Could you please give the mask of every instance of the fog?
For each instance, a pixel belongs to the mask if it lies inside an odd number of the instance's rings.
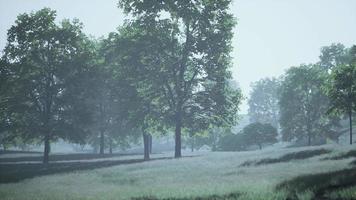
[[[232,70],[234,78],[240,85],[245,96],[249,96],[251,83],[265,77],[280,76],[287,68],[304,63],[316,62],[320,53],[320,48],[334,43],[341,43],[348,47],[356,43],[356,27],[352,24],[356,24],[355,1],[351,0],[315,0],[311,1],[305,0],[294,1],[272,0],[235,0],[230,9],[237,19],[238,23],[234,30],[233,49],[233,66]],[[47,7],[57,10],[58,19],[69,18],[78,18],[84,25],[84,32],[95,37],[105,36],[110,32],[114,31],[118,26],[123,24],[125,16],[122,11],[116,7],[118,1],[114,0],[101,1],[93,0],[89,3],[84,0],[72,1],[68,0],[56,1],[48,0],[30,1],[14,0],[10,1],[0,0],[0,48],[4,48],[6,41],[6,34],[18,14]],[[248,109],[247,103],[245,100],[241,107],[242,113],[246,114]]]
[[[139,0],[72,0],[0,0],[0,199],[248,199],[356,199],[356,153],[355,149],[356,107],[356,0],[201,0],[191,1],[165,0],[159,1]]]

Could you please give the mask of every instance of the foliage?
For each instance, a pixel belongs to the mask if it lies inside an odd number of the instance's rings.
[[[280,98],[279,102],[280,108],[280,120],[282,139],[286,141],[290,141],[295,139],[300,140],[307,139],[307,144],[311,146],[312,139],[318,137],[323,137],[327,134],[332,132],[331,128],[336,124],[337,126],[338,121],[326,116],[329,106],[329,100],[321,88],[326,84],[327,73],[321,69],[318,65],[302,65],[298,67],[293,67],[288,70],[281,84]]]
[[[325,46],[321,48],[321,55],[319,56],[320,60],[318,64],[319,66],[320,64],[321,68],[327,71],[332,69],[335,67],[349,63],[350,58],[349,55],[348,51],[350,51],[342,44],[338,43],[334,43],[329,46]]]
[[[242,151],[246,150],[249,145],[246,142],[246,135],[241,133],[235,134],[231,134],[233,133],[229,134],[228,134],[220,138],[219,142],[218,143],[218,150],[221,151]]]
[[[2,103],[8,115],[4,119],[10,123],[9,129],[16,134],[20,134],[25,141],[33,139],[45,140],[45,153],[44,162],[48,162],[49,142],[59,138],[63,138],[77,142],[81,142],[85,133],[84,124],[91,121],[89,120],[90,114],[81,102],[84,100],[84,92],[82,85],[79,78],[86,69],[91,58],[92,53],[90,49],[90,45],[81,30],[82,26],[77,20],[72,21],[66,20],[62,21],[58,26],[55,22],[56,12],[46,8],[33,13],[19,15],[15,24],[8,30],[8,42],[4,51],[4,59],[7,63],[5,71],[7,71],[6,80],[7,85],[12,87],[2,94]]]
[[[252,123],[257,122],[264,123],[268,123],[272,125],[278,130],[279,126],[278,122],[279,118],[278,92],[280,85],[280,81],[275,78],[266,78],[258,81],[252,84],[252,91],[249,98],[248,103],[249,107],[248,114]]]
[[[90,143],[95,146],[100,145],[100,153],[103,154],[107,146],[112,153],[112,148],[120,146],[124,148],[129,146],[130,139],[137,137],[137,131],[134,130],[134,125],[129,120],[129,113],[133,108],[132,102],[135,98],[135,91],[134,89],[120,72],[121,66],[113,65],[108,57],[112,55],[110,44],[111,46],[114,42],[110,42],[110,38],[97,41],[92,41],[95,48],[95,56],[93,60],[93,64],[87,74],[87,85],[92,85],[90,92],[87,97],[86,102],[92,113],[93,123],[91,123],[89,127],[92,133],[89,139]]]
[[[276,138],[278,134],[277,129],[270,124],[264,124],[257,122],[256,123],[252,123],[245,127],[242,132],[243,132],[245,140],[246,145],[258,145],[261,150],[263,145],[264,144],[273,144],[277,142],[277,138]]]
[[[330,79],[330,83],[327,90],[327,93],[330,98],[332,103],[332,107],[330,109],[331,112],[342,113],[346,113],[350,110],[356,111],[356,64],[349,64],[347,65],[342,65],[334,68],[331,74]]]
[[[203,130],[208,128],[211,123],[220,126],[234,125],[241,97],[240,92],[229,88],[231,59],[230,55],[231,49],[232,29],[235,23],[232,15],[228,13],[231,0],[215,1],[144,1],[122,0],[118,2],[125,12],[133,15],[135,20],[141,23],[144,27],[143,36],[148,39],[157,38],[156,42],[141,47],[147,48],[159,44],[163,44],[150,53],[160,51],[153,56],[146,51],[145,57],[150,59],[144,59],[147,63],[141,65],[141,71],[145,71],[148,80],[153,81],[145,86],[156,89],[152,90],[161,97],[157,102],[162,110],[164,124],[168,127],[175,127],[175,134],[176,142],[175,157],[181,157],[181,132],[183,127],[199,127]],[[142,57],[136,61],[143,62]],[[155,55],[158,59],[153,59]]]
[[[342,114],[347,114],[349,118],[350,138],[350,145],[353,142],[352,137],[352,113],[356,111],[356,46],[353,46],[350,51],[350,62],[347,64],[339,65],[334,68],[333,69],[331,74],[329,83],[326,88],[326,92],[331,101],[330,113],[335,113],[338,115]]]

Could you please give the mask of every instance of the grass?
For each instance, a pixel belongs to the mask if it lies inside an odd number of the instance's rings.
[[[297,195],[303,193],[313,190],[312,199],[321,199],[330,198],[330,193],[337,191],[341,189],[347,189],[356,186],[356,166],[351,168],[334,171],[322,173],[302,175],[287,181],[282,182],[282,183],[276,186],[277,190],[285,189],[289,192],[288,196],[292,199],[297,199]],[[356,190],[350,198],[356,199]]]
[[[127,156],[136,155],[134,154],[106,154],[102,155],[98,154],[91,154],[80,153],[76,154],[58,154],[50,155],[49,160],[52,161],[63,161],[70,160],[68,161],[75,160],[86,160],[97,159],[110,158],[122,156]],[[0,163],[5,162],[42,162],[43,158],[43,154],[38,155],[34,154],[36,155],[26,156],[6,157],[0,157]]]
[[[298,160],[310,158],[316,156],[322,155],[323,154],[327,154],[331,152],[331,150],[323,149],[315,149],[311,150],[307,150],[289,153],[277,158],[266,158],[256,161],[247,161],[241,164],[240,166],[256,166],[260,165],[277,163],[284,162],[288,162],[294,160]]]
[[[326,161],[328,159],[333,160],[337,160],[349,158],[356,158],[356,150],[350,150],[350,151],[342,153],[341,153],[338,155],[337,155],[330,157],[325,158]]]
[[[87,162],[77,162],[51,163],[45,165],[38,163],[16,164],[0,164],[0,183],[7,183],[16,182],[20,181],[24,179],[31,178],[39,176],[54,174],[84,170],[88,170],[107,167],[118,165],[129,164],[144,162],[144,159],[130,159],[126,160],[101,161]],[[163,158],[155,158],[154,160],[161,159],[165,159]]]
[[[300,152],[317,150],[321,147],[308,147],[306,148],[270,149],[260,151],[238,152],[217,152],[205,153],[195,157],[187,157],[179,159],[162,159],[149,162],[134,163],[127,165],[120,165],[102,168],[69,172],[31,178],[15,183],[0,184],[0,199],[16,200],[23,199],[52,199],[56,200],[63,199],[102,199],[108,200],[112,199],[161,200],[166,199],[183,200],[194,199],[198,200],[219,199],[268,200],[276,199],[284,200],[288,198],[311,199],[315,197],[324,196],[330,199],[347,199],[353,198],[356,191],[355,185],[348,182],[348,177],[352,178],[355,165],[351,165],[352,158],[336,160],[319,160],[329,154],[321,154],[291,162],[281,162],[264,165],[238,167],[243,163],[249,160],[261,160],[269,158],[279,158],[285,155]],[[341,148],[337,146],[326,146],[322,149],[332,150],[330,154],[347,152],[356,147]],[[339,186],[332,190],[324,189],[334,183]],[[302,188],[302,184],[313,180],[317,182]],[[160,155],[164,158],[168,155]],[[328,175],[329,179],[323,177]],[[299,189],[290,190],[295,187]]]

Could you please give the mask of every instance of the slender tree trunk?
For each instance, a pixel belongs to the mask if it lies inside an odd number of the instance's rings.
[[[193,136],[192,139],[191,152],[194,152],[194,146],[195,140],[195,136]]]
[[[181,114],[179,111],[176,116],[177,116],[176,119],[175,137],[175,158],[180,158],[181,156],[181,133],[182,123]]]
[[[215,132],[211,133],[213,134],[212,149],[212,151],[217,151],[217,144],[216,146],[217,140],[217,134],[216,136]]]
[[[44,164],[48,164],[49,160],[50,146],[50,137],[49,133],[46,133],[44,141],[44,151],[43,162]]]
[[[309,119],[307,122],[307,132],[308,142],[308,146],[311,146],[312,135],[311,130],[311,126],[309,122]]]
[[[148,135],[149,141],[148,139],[149,143],[149,154],[152,154],[152,136],[153,135],[149,134]]]
[[[113,153],[112,148],[112,139],[110,137],[109,148],[109,153],[112,154]]]
[[[352,132],[352,109],[349,109],[349,119],[350,133],[350,144],[354,143],[353,142],[353,140],[352,135],[353,137]]]
[[[104,147],[105,143],[104,138],[104,132],[102,131],[100,131],[100,154],[103,155],[104,153]]]
[[[260,144],[258,144],[260,150],[262,150],[262,145]]]
[[[149,152],[149,138],[148,133],[147,135],[144,131],[143,133],[143,137],[144,149],[144,160],[148,160],[150,159]]]

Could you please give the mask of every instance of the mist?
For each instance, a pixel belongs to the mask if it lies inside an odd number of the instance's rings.
[[[0,0],[0,199],[356,199],[356,152],[355,148],[356,104],[356,2],[347,0],[256,1],[229,0],[195,1],[138,1],[134,0],[86,1],[57,1],[41,0],[34,2]]]

